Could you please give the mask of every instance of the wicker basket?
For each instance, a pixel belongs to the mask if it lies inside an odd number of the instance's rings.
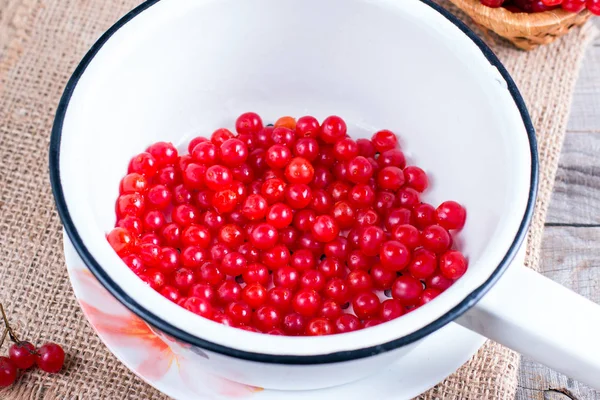
[[[551,11],[530,14],[526,13],[514,13],[504,8],[490,8],[481,4],[479,0],[449,0],[467,14],[478,24],[485,29],[490,30],[512,42],[516,46],[525,50],[530,50],[540,45],[547,44],[564,35],[573,27],[583,25],[592,15],[587,9],[579,13],[570,13],[559,9]]]

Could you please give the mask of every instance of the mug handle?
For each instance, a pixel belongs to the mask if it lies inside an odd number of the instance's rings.
[[[472,309],[456,320],[461,325],[588,385],[596,389],[600,389],[600,305],[591,301],[524,266],[512,264],[497,283]]]

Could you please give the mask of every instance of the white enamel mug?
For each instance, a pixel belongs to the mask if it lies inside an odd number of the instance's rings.
[[[600,307],[524,268],[517,254],[525,238],[535,202],[538,162],[533,128],[522,99],[506,70],[484,43],[454,17],[427,0],[154,0],[142,4],[105,33],[84,58],[67,86],[59,106],[51,140],[50,173],[57,206],[65,228],[77,252],[99,281],[121,302],[162,334],[178,341],[187,358],[223,377],[260,387],[293,390],[321,388],[346,383],[372,374],[407,353],[425,336],[449,323],[457,322],[586,383],[600,389]],[[351,137],[369,136],[383,127],[399,133],[409,161],[425,168],[433,179],[425,200],[434,204],[450,198],[466,205],[469,221],[457,239],[470,261],[468,273],[434,301],[399,319],[358,332],[314,338],[269,336],[227,327],[202,318],[168,301],[137,278],[112,250],[104,238],[115,222],[114,207],[120,177],[125,173],[129,158],[154,141],[170,140],[183,150],[191,137],[210,134],[217,127],[232,126],[235,117],[245,111],[257,111],[267,122],[283,115],[340,115],[348,121]]]

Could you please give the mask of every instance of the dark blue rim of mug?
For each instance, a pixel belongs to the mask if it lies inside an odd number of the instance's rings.
[[[528,137],[531,155],[530,186],[527,207],[515,238],[508,251],[498,266],[486,281],[462,300],[459,304],[431,323],[408,335],[376,346],[316,355],[278,355],[248,352],[214,343],[188,333],[172,325],[139,304],[124,291],[105,271],[89,252],[82,240],[73,222],[66,203],[60,177],[60,148],[63,123],[70,100],[79,80],[90,63],[105,43],[122,27],[134,18],[161,0],[148,0],[129,12],[100,37],[84,57],[69,80],[59,103],[51,135],[49,154],[50,178],[57,209],[67,234],[77,252],[86,265],[105,288],[117,299],[131,311],[151,325],[179,340],[204,349],[236,358],[264,363],[296,365],[304,365],[343,362],[377,355],[415,342],[443,327],[463,314],[479,301],[499,279],[515,256],[526,236],[532,217],[537,193],[539,164],[535,131],[523,99],[511,76],[491,49],[469,28],[455,16],[430,0],[420,0],[450,21],[476,44],[489,62],[497,68],[507,83],[509,91],[520,112]]]

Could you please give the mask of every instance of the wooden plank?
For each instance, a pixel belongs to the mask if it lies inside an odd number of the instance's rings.
[[[541,272],[548,277],[600,304],[600,227],[576,227],[548,226],[545,231],[542,247],[542,257]],[[592,389],[533,361],[523,358],[520,370],[519,385],[516,398],[520,400],[600,400],[600,392]]]
[[[570,133],[566,135],[561,155],[554,189],[547,217],[547,225],[570,225],[575,224],[589,226],[600,225],[600,161],[597,156],[600,152],[600,133],[590,133],[586,134]],[[600,87],[596,96],[600,102]]]
[[[575,88],[570,120],[568,126],[568,131],[581,132],[600,132],[600,37],[597,37],[594,43],[588,50],[583,63],[578,82]],[[600,29],[600,18],[595,18],[594,22]]]

